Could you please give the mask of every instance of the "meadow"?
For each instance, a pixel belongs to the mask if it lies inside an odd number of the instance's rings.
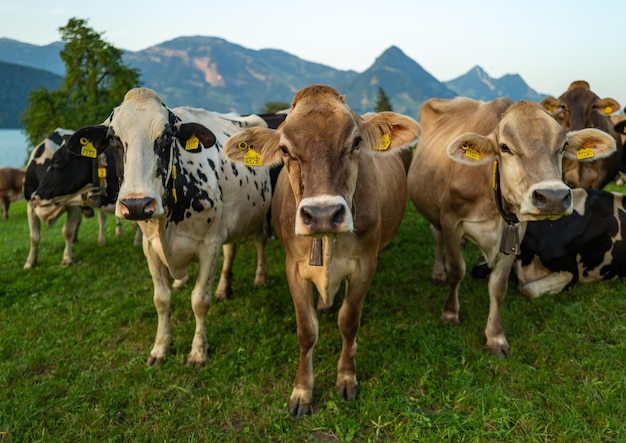
[[[29,249],[25,202],[12,204],[9,221],[0,223],[0,442],[96,441],[101,442],[307,442],[626,442],[626,302],[624,281],[579,285],[558,295],[529,300],[519,295],[512,275],[504,306],[503,320],[511,350],[509,358],[499,359],[484,352],[484,330],[488,309],[487,281],[466,276],[461,287],[461,324],[452,326],[438,321],[447,289],[430,282],[433,248],[427,222],[409,205],[396,240],[383,252],[364,306],[357,359],[360,393],[356,400],[348,403],[335,396],[334,385],[341,343],[336,316],[341,299],[341,289],[332,311],[320,317],[320,337],[313,356],[316,381],[312,415],[297,420],[288,414],[287,403],[297,367],[298,348],[295,315],[284,275],[284,253],[278,239],[267,244],[269,279],[263,288],[253,287],[255,255],[251,240],[240,245],[235,266],[234,298],[224,302],[213,302],[207,320],[210,345],[209,361],[201,369],[185,367],[194,327],[190,298],[191,285],[174,294],[172,303],[173,355],[160,367],[146,367],[158,320],[152,301],[152,284],[141,248],[132,245],[133,233],[129,223],[122,238],[115,238],[113,218],[108,219],[106,246],[96,246],[97,220],[84,219],[74,251],[75,265],[62,267],[61,221],[42,233],[38,268],[25,272],[22,268]],[[481,254],[469,243],[465,249],[468,272]]]

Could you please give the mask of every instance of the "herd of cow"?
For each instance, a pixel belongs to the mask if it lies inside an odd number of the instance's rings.
[[[449,289],[440,320],[459,323],[459,287],[466,270],[461,247],[465,238],[475,243],[484,254],[490,304],[485,332],[487,349],[498,356],[510,353],[500,315],[511,271],[515,265],[520,291],[529,297],[558,292],[576,282],[614,278],[626,274],[622,221],[626,218],[622,195],[601,190],[624,169],[624,122],[611,115],[620,108],[615,99],[599,99],[584,81],[577,81],[559,99],[549,98],[540,103],[502,98],[487,103],[466,98],[428,100],[420,109],[420,121],[392,112],[356,115],[334,88],[316,84],[298,91],[288,112],[268,116],[223,114],[187,107],[169,109],[154,91],[142,87],[130,90],[104,123],[72,131],[58,129],[33,151],[25,170],[0,168],[0,194],[7,219],[9,202],[23,194],[29,203],[30,250],[24,269],[36,266],[41,222],[49,225],[66,211],[64,265],[72,263],[72,245],[83,213],[99,209],[101,227],[98,242],[102,244],[105,213],[136,222],[153,283],[158,326],[148,365],[160,364],[169,354],[172,340],[169,321],[171,290],[187,284],[189,263],[198,258],[199,270],[191,296],[196,326],[187,364],[201,366],[207,358],[208,343],[205,321],[221,248],[224,262],[215,297],[228,298],[236,242],[254,234],[258,255],[255,285],[265,283],[264,249],[269,212],[276,233],[284,245],[286,277],[296,311],[299,363],[288,410],[295,417],[310,413],[314,380],[312,357],[319,333],[313,290],[318,290],[317,310],[329,310],[341,283],[345,281],[345,296],[337,316],[343,344],[337,370],[336,392],[347,400],[355,398],[358,388],[355,359],[362,306],[375,271],[379,252],[390,243],[401,223],[408,197],[430,225],[435,242],[433,280],[449,282]]]

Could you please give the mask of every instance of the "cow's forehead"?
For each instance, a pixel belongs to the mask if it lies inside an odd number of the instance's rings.
[[[498,127],[498,141],[514,143],[519,148],[524,148],[526,144],[536,141],[540,141],[544,144],[555,145],[551,147],[559,148],[558,144],[566,138],[565,132],[555,119],[550,116],[541,106],[533,102],[517,102],[508,109],[503,116],[501,123]]]
[[[169,120],[169,114],[167,109],[158,96],[153,91],[140,88],[137,90],[132,90],[127,93],[123,101],[114,111],[111,117],[110,125],[113,129],[116,135],[122,138],[150,135],[152,138],[156,138],[162,133],[165,126]]]

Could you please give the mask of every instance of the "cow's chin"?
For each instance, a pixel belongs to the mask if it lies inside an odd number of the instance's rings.
[[[561,217],[569,215],[570,213],[564,214],[547,214],[549,215],[543,214],[518,214],[518,218],[520,222],[527,222],[547,220],[556,220],[561,218]]]

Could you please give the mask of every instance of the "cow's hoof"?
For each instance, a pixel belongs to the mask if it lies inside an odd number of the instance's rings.
[[[294,417],[300,418],[306,415],[310,415],[312,411],[311,410],[311,403],[306,403],[300,402],[298,398],[294,400],[290,399],[288,404],[289,414]]]
[[[232,298],[233,292],[232,294],[232,289],[228,288],[229,289],[216,291],[215,296],[215,297],[217,301],[225,301]]]
[[[267,277],[267,272],[263,271],[264,272],[260,272],[256,273],[254,282],[254,286],[257,287],[263,286],[265,284]]]
[[[345,400],[350,401],[354,400],[358,394],[359,388],[358,384],[351,383],[345,382],[336,385],[335,389],[338,396]]]
[[[67,267],[73,264],[73,261],[71,260],[63,260],[61,264],[63,267]]]
[[[158,366],[163,365],[166,359],[164,356],[160,357],[153,356],[151,355],[146,362],[147,366]]]
[[[460,324],[458,313],[454,313],[445,311],[441,314],[440,321],[443,323]]]
[[[491,345],[486,345],[485,348],[490,354],[499,358],[506,358],[509,356],[510,352],[510,348],[507,342],[503,344]]]
[[[191,367],[200,368],[204,366],[204,364],[205,360],[195,359],[190,357],[187,361],[186,364],[187,367]]]

